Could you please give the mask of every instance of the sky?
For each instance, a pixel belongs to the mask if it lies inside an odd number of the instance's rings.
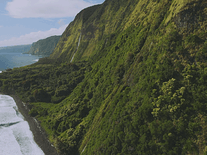
[[[61,35],[64,31],[70,22],[73,21],[75,16],[83,9],[90,6],[103,3],[105,0],[0,0],[0,47],[19,45],[31,44],[41,39],[47,38],[47,37],[55,35]]]

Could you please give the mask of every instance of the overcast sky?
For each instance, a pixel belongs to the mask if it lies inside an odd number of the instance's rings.
[[[83,9],[96,4],[100,4],[104,2],[104,0],[0,0],[0,47],[7,46],[19,45],[30,44],[39,40],[39,39],[43,39],[55,35],[61,35],[70,22],[74,19],[75,15]]]

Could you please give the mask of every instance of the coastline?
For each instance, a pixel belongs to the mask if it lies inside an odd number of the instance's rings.
[[[46,155],[58,155],[57,151],[56,150],[51,144],[48,139],[47,136],[46,132],[43,130],[39,123],[36,119],[32,117],[28,114],[29,110],[30,109],[26,108],[21,100],[17,95],[9,94],[14,100],[15,101],[19,111],[24,117],[25,119],[28,123],[33,134],[34,138],[34,139],[37,144],[42,150],[45,154]],[[4,95],[8,95],[6,94],[0,92],[0,94]]]

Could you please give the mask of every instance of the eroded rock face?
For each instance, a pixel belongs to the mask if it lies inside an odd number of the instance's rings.
[[[200,23],[204,22],[207,18],[207,12],[205,8],[207,7],[207,2],[205,2],[202,0],[201,0],[197,2],[192,2],[185,6],[186,7],[182,9],[184,10],[182,11],[176,15],[174,19],[174,23],[176,24],[177,28],[187,29],[185,30],[189,31],[193,31],[192,30],[200,28]]]

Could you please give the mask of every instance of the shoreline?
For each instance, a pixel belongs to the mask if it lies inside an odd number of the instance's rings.
[[[56,150],[49,141],[47,137],[47,136],[46,132],[42,128],[39,123],[36,119],[37,118],[32,117],[28,114],[29,110],[23,103],[21,99],[16,95],[11,94],[7,96],[11,96],[14,100],[15,101],[19,111],[24,117],[24,118],[28,123],[33,134],[34,138],[34,139],[37,144],[42,150],[45,154],[46,155],[58,155],[57,151]],[[0,92],[0,94],[4,95],[8,95],[6,94]]]

